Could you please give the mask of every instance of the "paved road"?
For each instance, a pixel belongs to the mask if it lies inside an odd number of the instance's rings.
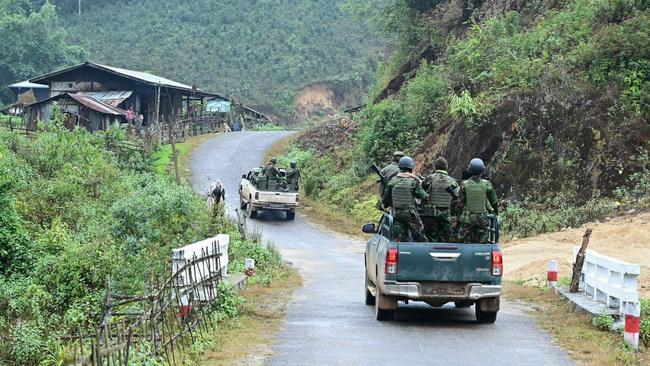
[[[272,215],[261,213],[259,219],[249,221],[249,225],[258,225],[263,231],[263,237],[276,243],[284,256],[298,267],[304,278],[304,287],[296,291],[288,312],[286,323],[277,336],[273,356],[266,362],[270,365],[528,365],[564,365],[572,363],[566,353],[553,344],[551,337],[537,326],[534,320],[514,305],[504,301],[497,322],[492,325],[480,325],[475,322],[473,309],[456,309],[452,306],[436,309],[420,304],[400,305],[395,321],[379,323],[374,318],[374,308],[363,304],[364,273],[363,264],[363,243],[348,240],[310,225],[299,214],[294,222],[285,221],[283,213]],[[227,188],[227,201],[231,207],[236,207],[238,201],[237,188],[241,174],[260,164],[265,152],[274,142],[288,134],[284,132],[238,132],[220,136],[202,145],[193,156],[191,164],[196,189],[204,193],[211,180],[221,179]]]

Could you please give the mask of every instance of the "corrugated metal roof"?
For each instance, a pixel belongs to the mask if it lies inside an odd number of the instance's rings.
[[[227,113],[230,112],[231,106],[231,102],[229,101],[213,100],[212,101],[208,101],[206,105],[206,111],[211,112]]]
[[[133,94],[133,91],[104,91],[100,92],[88,92],[84,94],[91,95],[97,99],[101,100],[101,101],[110,105],[116,107]]]
[[[18,82],[10,85],[9,84],[8,88],[32,89],[50,89],[47,85],[32,83],[27,80],[27,81]]]
[[[67,93],[67,95],[81,104],[87,107],[100,113],[106,114],[117,115],[126,115],[126,111],[119,108],[114,107],[101,101],[90,95],[78,93],[74,94]]]
[[[129,98],[133,93],[133,91],[102,91],[98,92],[86,92],[85,94],[91,95],[96,98],[100,100],[125,99]]]
[[[95,63],[89,63],[112,71],[118,74],[121,74],[129,77],[134,78],[150,83],[156,84],[160,84],[164,86],[169,86],[179,88],[188,89],[192,90],[192,86],[191,86],[176,82],[172,80],[148,73],[144,72],[130,70],[106,65]]]

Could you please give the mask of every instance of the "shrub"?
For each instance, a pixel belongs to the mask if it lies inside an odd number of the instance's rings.
[[[608,331],[612,329],[612,325],[613,327],[615,320],[610,314],[604,313],[597,315],[593,317],[592,322],[594,326],[600,330],[604,331]]]
[[[646,346],[650,346],[650,299],[641,299],[641,312],[640,335],[640,339]]]

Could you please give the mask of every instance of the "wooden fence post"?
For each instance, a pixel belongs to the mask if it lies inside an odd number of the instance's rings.
[[[582,245],[576,256],[575,262],[573,268],[572,278],[570,288],[570,293],[577,293],[579,290],[579,283],[584,262],[585,258],[585,253],[587,249],[592,232],[592,228],[588,228],[583,236]]]

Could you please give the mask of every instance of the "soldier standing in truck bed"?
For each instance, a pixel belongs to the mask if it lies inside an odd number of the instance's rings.
[[[277,158],[274,157],[270,159],[269,163],[265,166],[264,170],[264,174],[269,180],[274,179],[272,180],[276,180],[279,175],[279,171],[277,167],[276,168]]]
[[[452,242],[452,236],[452,207],[458,197],[458,185],[455,179],[449,176],[448,171],[448,161],[443,157],[439,157],[435,162],[435,172],[424,179],[423,186],[424,189],[429,195],[428,203],[424,205],[422,218],[425,233],[429,239],[435,242]]]
[[[422,189],[420,179],[412,173],[416,163],[409,157],[402,157],[398,164],[400,173],[389,182],[384,192],[382,201],[387,208],[392,206],[392,212],[394,219],[394,228],[395,236],[397,241],[409,241],[409,229],[412,235],[412,240],[420,242],[428,242],[427,236],[423,233],[423,224],[417,211],[416,198],[424,200],[428,198],[428,194]]]
[[[489,234],[488,229],[488,214],[493,213],[498,215],[498,202],[495,190],[490,181],[480,178],[486,169],[484,163],[481,159],[475,158],[470,162],[469,173],[473,176],[461,183],[458,206],[458,212],[463,212],[458,216],[459,224],[459,229],[458,238],[460,242],[469,243],[487,243]]]
[[[381,174],[385,177],[388,182],[400,173],[400,170],[398,166],[400,159],[406,155],[401,151],[395,151],[393,154],[393,161],[381,170]],[[381,193],[383,194],[383,186]]]
[[[301,175],[300,171],[297,166],[297,162],[295,161],[291,161],[290,163],[290,167],[287,171],[286,178],[287,178],[287,182],[290,187],[295,190],[298,190],[299,185],[299,181],[301,177]]]

